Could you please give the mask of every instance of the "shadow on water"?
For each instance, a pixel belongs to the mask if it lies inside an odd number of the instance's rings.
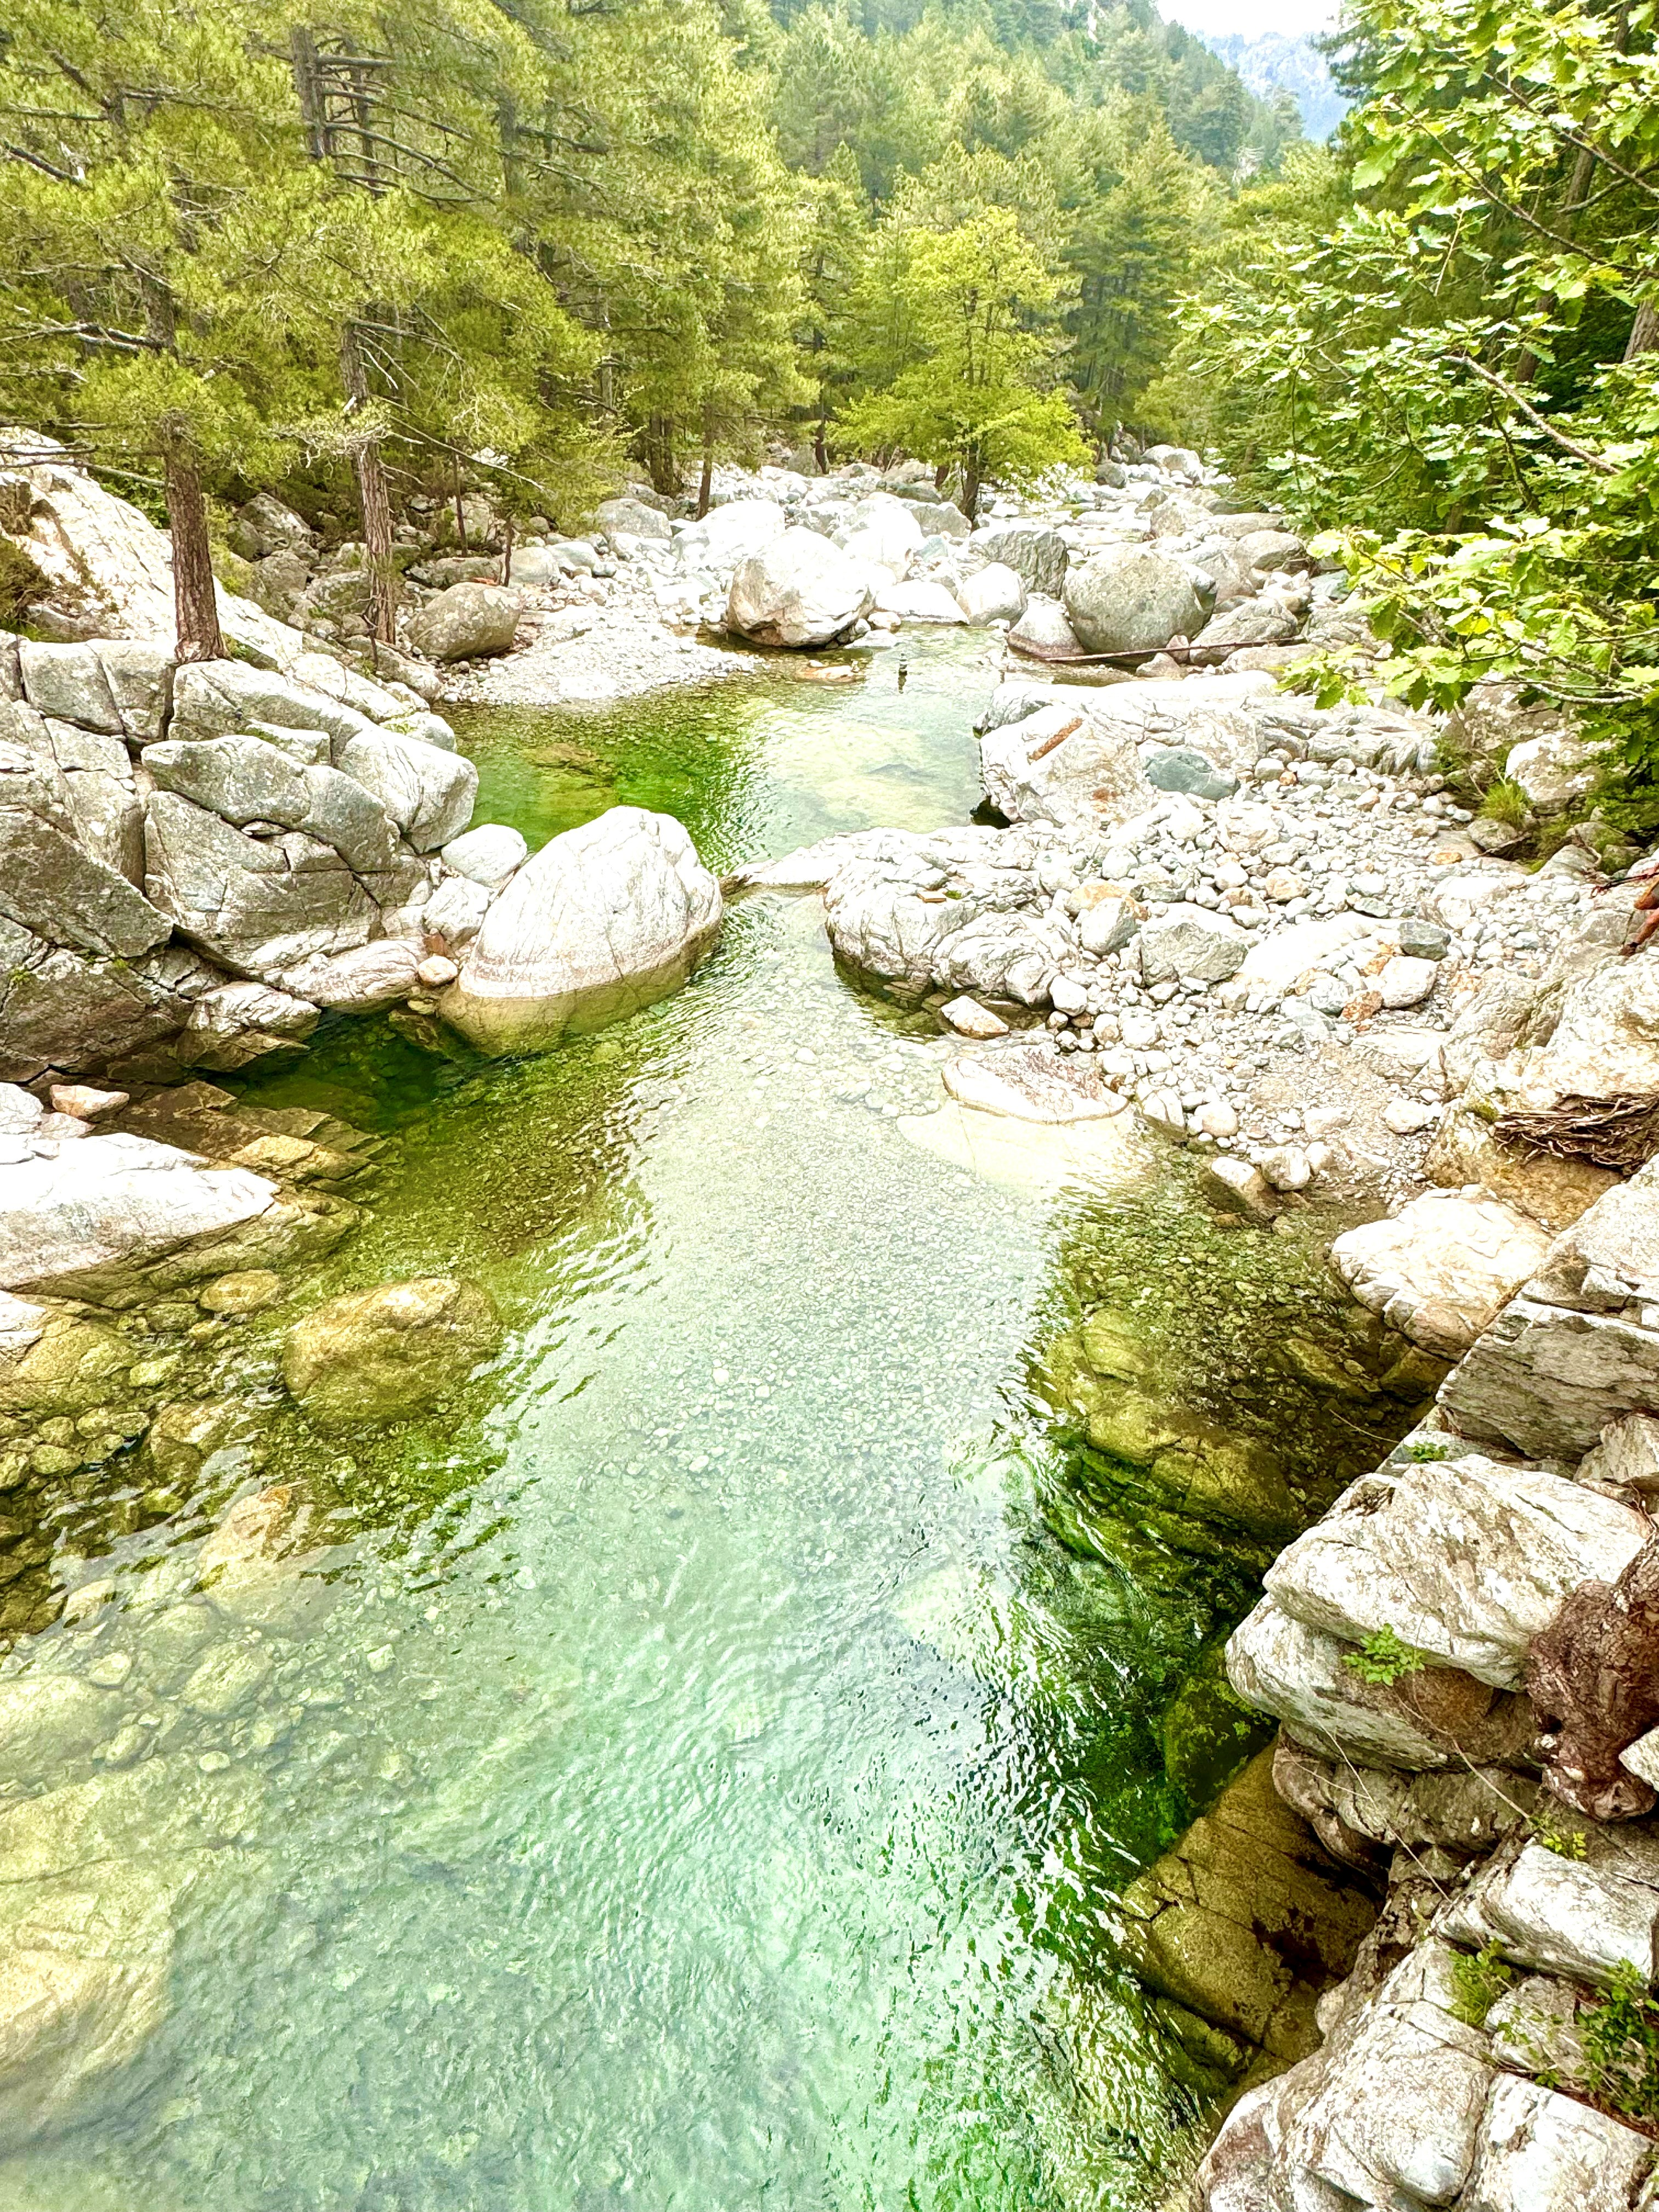
[[[1214,1698],[1216,1639],[1249,1602],[1279,1492],[1312,1498],[1389,1415],[1309,1248],[1218,1230],[1177,1169],[1142,1189],[1051,1204],[972,1179],[908,1143],[898,1123],[935,1103],[944,1044],[836,975],[814,901],[745,901],[689,991],[538,1060],[488,1065],[424,1053],[384,1021],[328,1024],[305,1060],[238,1088],[245,1103],[319,1109],[382,1137],[359,1229],[278,1305],[179,1354],[180,1401],[220,1407],[164,1481],[154,1441],[94,1476],[54,1540],[82,1601],[0,1669],[62,1714],[9,1775],[8,1834],[46,1870],[17,1910],[95,1917],[134,2032],[126,2064],[88,2079],[25,2155],[0,2162],[0,2201],[18,2212],[587,2212],[594,2207],[1065,2212],[1155,2201],[1199,2097],[1145,2026],[1112,1950],[1111,1896],[1170,1840],[1255,1739]],[[621,801],[675,811],[718,868],[847,827],[963,820],[978,796],[969,722],[988,681],[975,647],[951,639],[835,694],[778,679],[602,714],[469,714],[461,734],[483,769],[483,817],[514,818],[533,842]],[[505,1348],[444,1416],[375,1433],[319,1437],[281,1394],[281,1332],[320,1297],[393,1277],[456,1271],[487,1286],[508,1324]],[[280,1573],[226,1553],[214,1524],[233,1498],[279,1492],[308,1549]],[[1081,2094],[1059,2025],[1079,1978],[1105,2007],[1111,2085]],[[68,1905],[60,1868],[97,1864],[88,1907]],[[1309,1441],[1267,1468],[1267,1443],[1293,1425]]]

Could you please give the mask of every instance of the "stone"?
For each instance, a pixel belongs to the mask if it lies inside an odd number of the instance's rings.
[[[1205,1173],[1207,1193],[1227,1210],[1264,1223],[1270,1222],[1280,1210],[1274,1191],[1261,1171],[1248,1161],[1226,1156],[1206,1162]]]
[[[439,989],[455,981],[459,972],[459,966],[455,961],[443,955],[434,955],[418,963],[416,971],[416,981],[426,989]]]
[[[1465,2212],[1624,2212],[1654,2166],[1655,2148],[1650,2137],[1572,2098],[1535,2083],[1504,2075],[1495,2083],[1481,2124],[1471,2177],[1460,2203]]]
[[[171,708],[176,661],[165,647],[137,640],[105,638],[92,641],[120,718],[123,732],[129,740],[140,746],[162,735]]]
[[[1400,922],[1398,933],[1401,952],[1403,957],[1416,961],[1437,962],[1444,957],[1449,945],[1449,933],[1439,924],[1415,916],[1407,916]]]
[[[1271,1753],[1263,1753],[1249,1763],[1176,1848],[1121,1892],[1119,1903],[1123,1953],[1142,1984],[1228,2032],[1281,2066],[1308,2053],[1318,2042],[1313,2008],[1322,1982],[1346,1973],[1376,1913],[1367,1893],[1328,1859],[1305,1824],[1278,1800],[1272,1788]]]
[[[629,1014],[684,986],[718,931],[723,908],[719,886],[700,863],[687,833],[672,817],[621,806],[552,840],[525,864],[490,905],[457,981],[440,1001],[442,1016],[482,1051],[541,1049],[568,1030],[591,1030]]]
[[[285,986],[311,1005],[346,1012],[364,1012],[404,1000],[416,988],[421,954],[420,946],[401,939],[381,939],[333,955],[312,954],[283,971]]]
[[[850,527],[837,534],[839,544],[855,562],[882,573],[894,583],[903,582],[926,534],[913,509],[890,494],[877,492],[860,501],[850,519]]]
[[[291,1328],[283,1349],[283,1372],[288,1389],[314,1425],[327,1431],[385,1423],[425,1411],[452,1395],[479,1363],[493,1355],[499,1344],[501,1328],[484,1291],[455,1278],[433,1277],[392,1284],[333,1299]]]
[[[1243,533],[1236,539],[1239,551],[1253,568],[1265,572],[1303,568],[1311,565],[1304,543],[1292,533],[1276,527]]]
[[[147,748],[143,763],[161,790],[178,794],[236,827],[268,823],[303,832],[332,847],[354,873],[371,873],[392,866],[398,852],[397,829],[379,799],[353,775],[326,765],[301,766],[277,746],[252,735],[235,735],[204,741],[162,741]]]
[[[313,954],[340,952],[368,941],[379,919],[374,901],[334,848],[297,830],[264,841],[249,836],[177,794],[157,790],[145,802],[145,885],[149,902],[186,939],[226,967],[280,986],[283,972]]]
[[[501,890],[528,856],[528,845],[520,832],[504,824],[485,823],[451,839],[441,848],[440,856],[447,868],[482,885],[491,892]]]
[[[0,1286],[44,1288],[58,1279],[146,1260],[257,1219],[269,1210],[276,1194],[270,1182],[241,1169],[202,1169],[191,1156],[135,1134],[93,1134],[52,1159],[37,1158],[0,1170]]]
[[[1203,755],[1186,747],[1164,747],[1150,753],[1142,761],[1143,772],[1148,782],[1157,790],[1182,793],[1212,801],[1230,797],[1238,787],[1238,779],[1230,772],[1220,771]]]
[[[1017,651],[1037,660],[1060,662],[1085,659],[1086,652],[1060,604],[1044,598],[1032,597],[1008,634],[1007,642]]]
[[[1436,1123],[1439,1117],[1439,1109],[1407,1098],[1396,1098],[1389,1101],[1383,1108],[1381,1117],[1385,1127],[1395,1134],[1404,1136],[1418,1133]]]
[[[1024,580],[1014,566],[995,559],[957,585],[955,596],[969,623],[982,627],[999,621],[1017,624],[1027,609],[1027,590]]]
[[[877,593],[876,605],[878,611],[901,617],[905,622],[951,626],[964,625],[969,619],[952,592],[943,582],[921,579],[884,586]]]
[[[1068,567],[1068,552],[1060,532],[1041,523],[998,523],[975,530],[968,541],[971,550],[982,555],[988,564],[1012,571],[1028,592],[1057,600],[1063,592]]]
[[[91,644],[43,644],[24,640],[19,651],[20,669],[25,699],[43,716],[56,718],[88,730],[121,736],[124,726],[100,659]]]
[[[942,1079],[948,1095],[977,1111],[1031,1121],[1063,1124],[1109,1118],[1123,1111],[1127,1101],[1105,1084],[1097,1067],[1086,1057],[1062,1055],[1050,1041],[1043,1040],[1011,1046],[992,1056],[954,1059],[945,1063]]]
[[[1263,1175],[1273,1189],[1281,1192],[1297,1192],[1306,1188],[1311,1181],[1313,1174],[1307,1152],[1301,1146],[1287,1144],[1267,1148],[1262,1154],[1259,1164]]]
[[[1594,1857],[1583,1862],[1565,1857],[1535,1840],[1491,1861],[1453,1905],[1442,1925],[1448,1939],[1479,1950],[1495,1942],[1504,1957],[1523,1967],[1606,1989],[1621,1968],[1634,1967],[1645,1983],[1655,1972],[1655,1934],[1659,1898],[1650,1848],[1638,1857],[1626,1856],[1615,1830],[1595,1834]]]
[[[169,538],[134,506],[106,489],[55,441],[31,433],[32,454],[9,471],[27,492],[27,528],[14,538],[46,576],[54,602],[85,618],[100,641],[120,636],[170,651],[177,631]],[[220,587],[216,590],[221,627],[233,645],[268,668],[280,665],[301,650],[302,639],[252,604]]]
[[[476,765],[463,757],[418,739],[379,732],[352,738],[339,753],[339,767],[378,800],[417,852],[428,852],[455,840],[465,830],[476,802],[478,778]]]
[[[1225,1647],[1228,1679],[1246,1703],[1279,1719],[1299,1743],[1339,1762],[1418,1773],[1447,1768],[1463,1772],[1465,1759],[1512,1755],[1529,1741],[1531,1727],[1522,1699],[1495,1699],[1492,1689],[1458,1670],[1426,1668],[1389,1684],[1370,1683],[1346,1664],[1354,1644],[1292,1616],[1269,1595],[1261,1599]]]
[[[1488,1851],[1526,1822],[1535,1802],[1536,1790],[1512,1770],[1455,1763],[1445,1772],[1412,1773],[1358,1763],[1352,1757],[1320,1759],[1281,1731],[1274,1753],[1273,1778],[1280,1796],[1303,1815],[1334,1856],[1368,1859],[1362,1844],[1425,1846],[1465,1858]]]
[[[1437,969],[1434,959],[1397,957],[1386,962],[1375,983],[1385,1009],[1402,1009],[1418,1006],[1431,994],[1437,979]]]
[[[1281,605],[1257,600],[1249,600],[1215,616],[1202,626],[1193,641],[1192,660],[1198,665],[1218,665],[1240,648],[1286,644],[1297,639],[1299,629],[1295,616]]]
[[[1012,822],[1048,821],[1060,826],[1109,823],[1127,820],[1152,802],[1152,793],[1141,772],[1134,728],[1098,710],[1094,702],[1055,702],[1020,720],[984,732],[980,744],[981,772],[988,798]]]
[[[130,1094],[125,1091],[100,1089],[90,1085],[52,1085],[49,1093],[53,1112],[73,1116],[89,1121],[113,1113],[130,1103]]]
[[[191,1005],[185,1030],[173,1048],[182,1065],[230,1073],[271,1054],[297,1052],[316,1027],[319,1017],[317,1005],[260,982],[231,982],[204,993]]]
[[[1496,1200],[1435,1194],[1412,1201],[1392,1219],[1366,1224],[1336,1237],[1330,1249],[1331,1265],[1360,1303],[1430,1352],[1453,1358],[1466,1352],[1538,1265],[1549,1244],[1540,1225]]]
[[[875,604],[868,568],[811,529],[793,528],[782,532],[742,562],[732,576],[726,607],[726,628],[757,642],[788,647],[822,646],[845,635]]]
[[[1098,959],[1124,948],[1138,933],[1140,922],[1133,902],[1125,896],[1112,895],[1091,899],[1082,906],[1077,919],[1078,940],[1082,951]]]
[[[1401,1963],[1349,2034],[1328,2054],[1318,2085],[1286,2129],[1280,2155],[1284,2166],[1301,2178],[1304,2201],[1322,2205],[1351,2202],[1404,2212],[1408,2206],[1449,2205],[1466,2190],[1482,2141],[1482,2120],[1497,2078],[1485,2037],[1452,2017],[1449,2008],[1449,1954],[1437,1946],[1441,1990],[1424,1991],[1425,1964],[1416,1953]]]
[[[62,1770],[83,1759],[113,1732],[121,1717],[120,1703],[76,1676],[34,1672],[0,1682],[0,1777],[14,1789],[36,1787],[58,1778]]]
[[[1570,729],[1563,728],[1535,736],[1510,747],[1504,766],[1505,778],[1518,785],[1535,813],[1547,817],[1560,814],[1586,797],[1594,787],[1602,763],[1596,750]]]
[[[0,915],[36,938],[83,955],[133,959],[164,942],[169,922],[120,871],[87,849],[76,836],[34,811],[8,805],[0,793]]]
[[[1238,1115],[1230,1104],[1212,1102],[1201,1105],[1197,1110],[1197,1124],[1200,1133],[1218,1139],[1231,1138],[1237,1133],[1239,1125]]]
[[[1563,1600],[1584,1580],[1613,1581],[1645,1543],[1646,1520],[1632,1508],[1544,1470],[1497,1462],[1474,1455],[1389,1469],[1351,1486],[1330,1513],[1288,1547],[1266,1575],[1264,1585],[1278,1607],[1310,1627],[1358,1643],[1386,1628],[1416,1650],[1501,1689],[1519,1686],[1531,1639],[1548,1625]]]
[[[496,894],[465,876],[446,878],[418,912],[422,941],[441,940],[450,954],[457,954],[474,940]]]
[[[1659,1102],[1659,967],[1647,958],[1613,958],[1569,979],[1553,1024],[1537,1002],[1536,986],[1522,1008],[1516,1005],[1513,1025],[1482,1041],[1486,1057],[1497,1060],[1507,1034],[1522,1047],[1516,1066],[1497,1098],[1502,1123],[1507,1116],[1565,1114],[1581,1119],[1600,1108],[1626,1114],[1636,1102]],[[1581,1156],[1596,1160],[1599,1148],[1593,1128],[1572,1145]],[[1628,1166],[1635,1162],[1616,1152],[1601,1158],[1601,1164]],[[1526,1049],[1528,1038],[1547,1024],[1547,1038]],[[1649,1140],[1644,1135],[1638,1158],[1645,1152]]]
[[[951,1000],[940,1009],[941,1018],[957,1034],[972,1039],[987,1040],[1008,1034],[1008,1024],[970,995],[963,994]]]
[[[708,566],[721,571],[744,560],[785,532],[787,520],[781,506],[768,499],[738,499],[714,507],[692,532],[689,532],[678,541],[684,547],[700,535]],[[921,532],[905,510],[901,509],[920,542]]]
[[[1567,1228],[1620,1180],[1615,1173],[1584,1160],[1505,1144],[1491,1123],[1468,1107],[1458,1105],[1446,1113],[1423,1164],[1423,1172],[1434,1184],[1452,1188],[1477,1183],[1496,1197],[1532,1217],[1553,1233]]]
[[[233,659],[192,664],[179,670],[173,678],[173,714],[167,735],[173,741],[201,741],[245,732],[256,723],[298,731],[322,731],[340,744],[373,725],[372,719],[346,700],[319,688]]]
[[[1140,927],[1138,939],[1143,977],[1149,985],[1174,977],[1213,983],[1224,981],[1239,972],[1249,947],[1249,937],[1237,923],[1206,908],[1176,902],[1146,921]]]
[[[1066,576],[1064,599],[1066,614],[1080,642],[1089,652],[1133,653],[1159,651],[1175,636],[1194,637],[1203,624],[1203,611],[1186,569],[1174,561],[1146,550],[1130,549],[1095,556],[1081,567],[1073,566]]]
[[[270,1270],[252,1270],[218,1276],[205,1285],[198,1295],[198,1302],[205,1312],[238,1316],[259,1310],[276,1302],[283,1293],[282,1278]]]
[[[459,583],[441,592],[409,618],[406,629],[409,643],[426,658],[442,662],[499,654],[511,650],[522,605],[519,593],[501,586],[475,580]]]
[[[602,501],[595,511],[595,526],[614,542],[619,534],[667,543],[672,536],[668,517],[659,509],[637,498],[623,496]]]

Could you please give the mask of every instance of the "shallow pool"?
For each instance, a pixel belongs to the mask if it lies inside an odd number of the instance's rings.
[[[1191,1814],[1160,1759],[1158,1719],[1208,1638],[1248,1601],[1247,1569],[1171,1554],[1151,1574],[1061,1548],[1033,1501],[1064,1473],[1060,1443],[1029,1387],[1031,1354],[1071,1299],[1061,1241],[1091,1205],[1115,1212],[1133,1253],[1138,1194],[1049,1204],[975,1182],[907,1142],[897,1119],[934,1101],[944,1042],[835,975],[815,900],[744,902],[689,991],[617,1030],[535,1061],[488,1067],[423,1053],[380,1024],[338,1024],[295,1069],[249,1090],[269,1103],[319,1104],[387,1136],[368,1218],[320,1288],[455,1269],[487,1285],[510,1324],[507,1349],[453,1418],[360,1445],[284,1447],[336,1538],[328,1581],[225,1644],[254,1688],[218,1713],[156,1650],[191,1626],[191,1522],[111,1547],[118,1601],[13,1654],[7,1671],[74,1672],[127,1650],[146,1757],[69,1778],[94,1807],[88,1864],[149,1883],[175,1932],[141,2051],[76,2107],[73,2128],[0,2168],[7,2212],[532,2212],[1062,2209],[1156,2201],[1194,2108],[1111,1964],[1111,1895]],[[513,818],[535,841],[620,800],[674,811],[716,870],[847,827],[961,821],[979,799],[969,720],[990,680],[979,644],[942,640],[837,690],[781,676],[602,716],[498,712],[462,729],[483,771],[480,818]],[[1079,2075],[1064,2025],[1080,1983],[1095,1990],[1107,2056]]]

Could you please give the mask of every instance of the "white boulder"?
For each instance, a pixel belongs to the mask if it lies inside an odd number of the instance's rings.
[[[741,563],[732,578],[727,601],[726,627],[759,643],[794,647],[825,645],[848,630],[872,606],[871,584],[866,568],[816,532],[798,527],[786,531]]]
[[[501,1052],[543,1048],[569,1030],[591,1030],[625,1016],[682,987],[713,940],[723,913],[719,885],[700,862],[687,832],[672,817],[620,806],[552,840],[524,865],[489,908],[458,981],[440,1001],[443,1016],[482,1050]]]

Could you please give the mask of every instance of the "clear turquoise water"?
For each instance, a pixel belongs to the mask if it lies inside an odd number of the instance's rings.
[[[835,976],[815,901],[743,903],[690,990],[620,1029],[535,1062],[478,1068],[428,1057],[375,1025],[342,1026],[261,1097],[325,1105],[392,1136],[372,1218],[340,1258],[335,1285],[453,1267],[490,1286],[511,1332],[463,1418],[307,1461],[341,1543],[321,1615],[278,1629],[255,1726],[158,1706],[173,1785],[129,1838],[157,1865],[188,1869],[159,2025],[138,2066],[87,2100],[76,2129],[0,2167],[8,2212],[813,2212],[1054,2211],[1154,2200],[1191,2107],[1110,1967],[1111,1892],[1176,1833],[1190,1809],[1161,1771],[1157,1717],[1243,1581],[1177,1560],[1150,1580],[1062,1552],[1030,1510],[1058,1449],[1025,1376],[1055,1301],[1058,1242],[1078,1210],[976,1183],[908,1144],[888,1109],[933,1099],[941,1047]],[[967,645],[916,649],[902,696],[890,657],[850,692],[772,681],[604,716],[496,715],[463,732],[484,771],[480,817],[508,816],[537,839],[619,799],[672,808],[718,869],[846,826],[962,820],[979,798],[969,721],[990,679]],[[116,1630],[143,1655],[167,1561],[155,1539],[115,1560],[131,1595]],[[1080,2081],[1063,2029],[1079,1977],[1099,1994],[1106,2056]],[[69,1630],[39,1639],[25,1666],[83,1664]]]

